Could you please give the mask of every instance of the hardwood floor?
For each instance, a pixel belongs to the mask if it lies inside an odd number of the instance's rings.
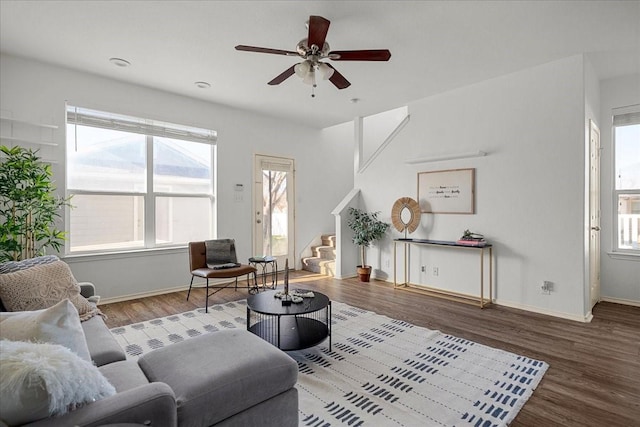
[[[394,289],[389,283],[375,281],[365,285],[356,279],[340,280],[302,272],[291,272],[291,283],[297,287],[323,292],[332,299],[412,323],[547,362],[550,367],[538,388],[511,425],[518,426],[640,426],[640,308],[610,303],[600,303],[594,309],[594,320],[586,324],[498,306],[491,306],[482,310],[477,307]],[[204,289],[197,289],[191,293],[190,301],[186,301],[186,291],[99,306],[108,317],[107,323],[111,328],[204,307]],[[225,289],[209,299],[212,304],[247,298],[246,290]]]

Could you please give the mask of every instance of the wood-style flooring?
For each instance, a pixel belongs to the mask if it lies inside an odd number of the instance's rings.
[[[539,386],[511,425],[539,427],[556,426],[640,426],[640,308],[610,303],[600,303],[593,309],[594,320],[587,324],[499,306],[490,306],[482,310],[477,307],[395,289],[389,283],[376,281],[366,284],[354,279],[340,280],[303,272],[292,272],[290,283],[297,288],[315,290],[326,294],[332,299],[418,325],[547,362],[550,367]],[[205,291],[200,288],[192,291],[190,300],[186,302],[186,291],[99,306],[108,317],[107,324],[112,327],[139,322],[204,307]],[[247,290],[224,289],[209,300],[213,304],[247,298]]]

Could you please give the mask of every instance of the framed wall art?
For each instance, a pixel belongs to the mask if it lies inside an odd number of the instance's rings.
[[[418,201],[421,212],[426,213],[475,214],[475,168],[469,168],[467,169],[459,169],[425,172],[418,173]]]

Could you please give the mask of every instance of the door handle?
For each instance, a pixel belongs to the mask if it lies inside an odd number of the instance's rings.
[[[600,231],[600,227],[598,226],[593,226],[592,225],[591,230],[596,231]]]

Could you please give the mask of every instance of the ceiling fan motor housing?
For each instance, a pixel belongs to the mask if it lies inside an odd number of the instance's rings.
[[[315,45],[309,46],[307,37],[298,43],[296,47],[296,50],[300,56],[311,61],[316,62],[323,58],[327,58],[330,51],[330,45],[326,42],[323,43],[322,49]]]

